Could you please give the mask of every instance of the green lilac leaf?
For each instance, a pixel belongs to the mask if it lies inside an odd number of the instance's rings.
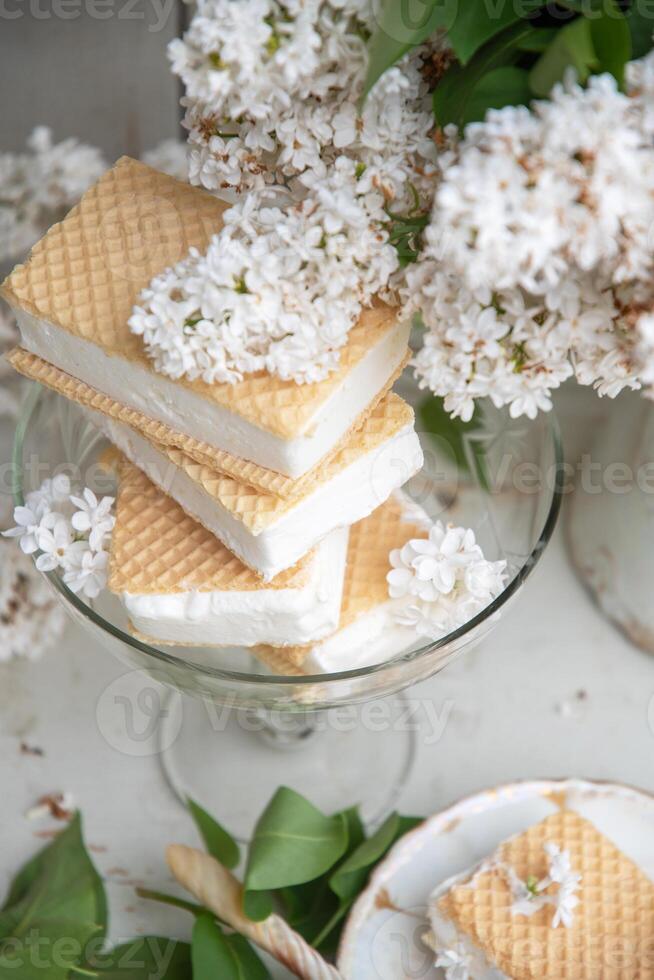
[[[529,81],[529,73],[524,69],[512,66],[508,66],[492,70],[483,77],[471,94],[463,118],[463,124],[466,125],[470,122],[483,120],[488,109],[500,109],[506,106],[515,105],[527,105],[532,97]]]
[[[107,926],[107,908],[104,886],[84,846],[80,814],[76,814],[67,827],[56,839],[27,863],[15,878],[0,913],[0,953],[5,964],[0,971],[0,978],[20,976],[18,963],[25,958],[26,949],[20,943],[39,944],[40,957],[45,963],[39,970],[39,976],[47,980],[66,978],[70,969],[80,963],[87,943],[105,938]]]
[[[191,951],[193,980],[270,980],[270,975],[262,962],[244,937],[234,934],[226,935],[211,914],[207,913],[197,919],[193,931]]]
[[[139,938],[116,947],[107,953],[102,954],[85,965],[85,973],[73,971],[71,978],[93,975],[106,980],[189,980],[191,973],[191,948],[189,944],[157,936]]]
[[[597,66],[598,62],[591,34],[591,21],[581,16],[559,30],[554,40],[531,69],[529,79],[532,92],[537,96],[548,97],[554,85],[563,80],[567,68],[573,68],[580,83],[584,83]]]
[[[520,46],[538,30],[523,21],[507,29],[478,51],[466,66],[453,65],[445,74],[434,91],[433,104],[436,121],[441,127],[453,122],[461,128],[464,124],[469,102],[473,98],[475,90],[486,74],[498,68],[512,65],[521,57]]]
[[[651,50],[653,45],[654,25],[654,10],[650,13],[646,6],[642,10],[642,4],[639,0],[635,0],[626,14],[626,19],[630,33],[631,45],[631,57],[635,59],[641,58]]]
[[[385,855],[393,844],[408,831],[422,822],[420,818],[403,817],[393,812],[374,834],[360,845],[330,878],[330,886],[337,896],[343,900],[354,898],[364,886],[372,869]]]
[[[336,863],[346,850],[348,839],[347,824],[341,813],[331,817],[325,815],[295,791],[282,786],[275,794],[258,821],[249,850],[245,881],[246,892],[282,888],[313,880],[323,874]]]
[[[245,915],[250,919],[254,921],[263,921],[271,915],[274,909],[272,896],[269,890],[251,891],[246,890],[243,895],[243,910]]]
[[[448,27],[454,7],[450,0],[384,0],[377,21],[376,27],[368,43],[369,66],[364,86],[364,99],[380,77],[408,51],[425,41],[439,29]]]
[[[467,0],[458,4],[457,14],[448,31],[448,39],[460,62],[464,65],[488,42],[506,29],[535,11],[543,4],[540,0],[479,0]]]
[[[238,845],[231,835],[211,816],[200,806],[189,798],[187,802],[189,810],[199,832],[207,848],[208,853],[228,869],[234,869],[240,861],[240,851]]]
[[[617,7],[612,3],[607,3],[601,16],[594,18],[591,22],[591,39],[599,64],[599,70],[611,73],[617,81],[619,86],[623,86],[626,63],[631,59],[632,51],[631,34],[627,20]]]

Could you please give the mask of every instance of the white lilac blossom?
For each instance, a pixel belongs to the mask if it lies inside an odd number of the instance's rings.
[[[33,562],[10,542],[0,540],[0,662],[6,662],[17,656],[35,660],[61,637],[65,623],[65,612],[40,574],[36,571]]]
[[[174,378],[201,379],[207,383],[234,382],[249,373],[263,370],[298,383],[319,381],[338,365],[339,353],[364,306],[370,305],[399,265],[395,249],[388,243],[383,195],[367,186],[362,187],[353,160],[340,156],[325,179],[312,180],[306,197],[289,208],[265,205],[266,192],[255,192],[225,213],[223,229],[214,236],[205,254],[193,250],[181,263],[157,276],[141,294],[129,322],[131,330],[142,338],[156,370]]]
[[[407,199],[408,182],[419,188],[427,186],[437,152],[430,135],[434,125],[424,67],[425,46],[411,52],[381,78],[359,112],[368,62],[366,41],[374,24],[374,5],[365,0],[200,0],[186,35],[170,43],[169,51],[172,67],[185,86],[186,125],[189,131],[191,181],[212,190],[223,188],[250,190],[267,183],[297,188],[296,178],[308,174],[324,178],[338,156],[344,152],[364,168],[369,186],[381,187],[388,196]]]
[[[462,943],[458,943],[455,947],[439,951],[435,963],[435,967],[443,969],[445,980],[470,980],[472,967],[472,955],[466,951]]]
[[[108,559],[107,547],[115,522],[111,513],[113,498],[104,496],[100,501],[90,489],[84,488],[81,496],[72,493],[69,478],[63,474],[45,481],[37,490],[27,494],[24,506],[17,506],[14,511],[15,526],[2,533],[4,537],[18,539],[22,552],[27,555],[36,555],[36,568],[43,572],[61,571],[65,582],[75,593],[79,593],[95,599],[106,585]]]
[[[54,221],[60,220],[77,201],[84,191],[101,176],[107,166],[99,150],[72,138],[54,144],[50,128],[39,126],[32,132],[24,152],[0,154],[0,261],[23,256]]]
[[[402,548],[391,551],[389,558],[392,567],[387,577],[389,595],[392,600],[399,600],[395,616],[397,623],[413,628],[421,637],[438,638],[463,625],[481,611],[500,593],[506,579],[506,561],[486,561],[472,530],[445,524],[439,521],[431,525],[428,538],[410,539]]]
[[[628,66],[628,92],[622,93],[611,75],[594,76],[584,89],[570,77],[554,88],[549,101],[489,111],[484,122],[469,125],[459,143],[452,137],[440,159],[441,172],[421,255],[407,274],[403,291],[407,312],[419,313],[428,331],[414,365],[421,384],[444,397],[447,410],[469,420],[477,397],[490,397],[497,406],[510,405],[512,416],[535,414],[551,407],[551,391],[574,373],[582,384],[593,385],[601,395],[615,396],[624,388],[652,387],[654,336],[650,311],[654,303],[654,261],[650,231],[654,224],[654,56]]]

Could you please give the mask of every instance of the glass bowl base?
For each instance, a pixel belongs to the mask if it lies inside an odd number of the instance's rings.
[[[407,721],[410,716],[402,696],[315,712],[308,711],[278,712],[236,709],[172,692],[160,723],[160,756],[167,781],[182,802],[192,799],[209,812],[239,841],[247,842],[263,809],[280,786],[287,786],[302,794],[325,813],[333,813],[359,803],[361,816],[368,829],[376,827],[395,806],[409,776],[415,755],[416,732]]]

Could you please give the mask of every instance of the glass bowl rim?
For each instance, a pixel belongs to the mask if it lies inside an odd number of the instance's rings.
[[[109,622],[69,589],[55,572],[42,572],[65,602],[73,608],[92,624],[128,646],[160,662],[178,669],[182,667],[199,675],[246,685],[301,685],[330,684],[384,673],[403,663],[412,663],[464,637],[493,616],[513,597],[538,563],[555,529],[561,507],[564,490],[564,459],[559,423],[552,409],[547,416],[549,435],[554,446],[555,470],[550,506],[542,528],[528,558],[514,578],[488,606],[458,629],[407,653],[377,664],[339,672],[307,675],[255,674],[186,661],[142,641]],[[15,431],[12,458],[12,487],[15,506],[24,506],[22,457],[24,442],[32,417],[41,399],[50,396],[58,399],[62,396],[32,381],[21,407]]]

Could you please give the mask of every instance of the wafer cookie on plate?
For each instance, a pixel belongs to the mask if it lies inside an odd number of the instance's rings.
[[[472,980],[635,980],[654,978],[654,885],[641,870],[587,819],[569,810],[561,810],[503,843],[495,853],[472,869],[444,882],[431,897],[429,911],[431,931],[426,940],[438,953],[442,964],[449,962]]]

